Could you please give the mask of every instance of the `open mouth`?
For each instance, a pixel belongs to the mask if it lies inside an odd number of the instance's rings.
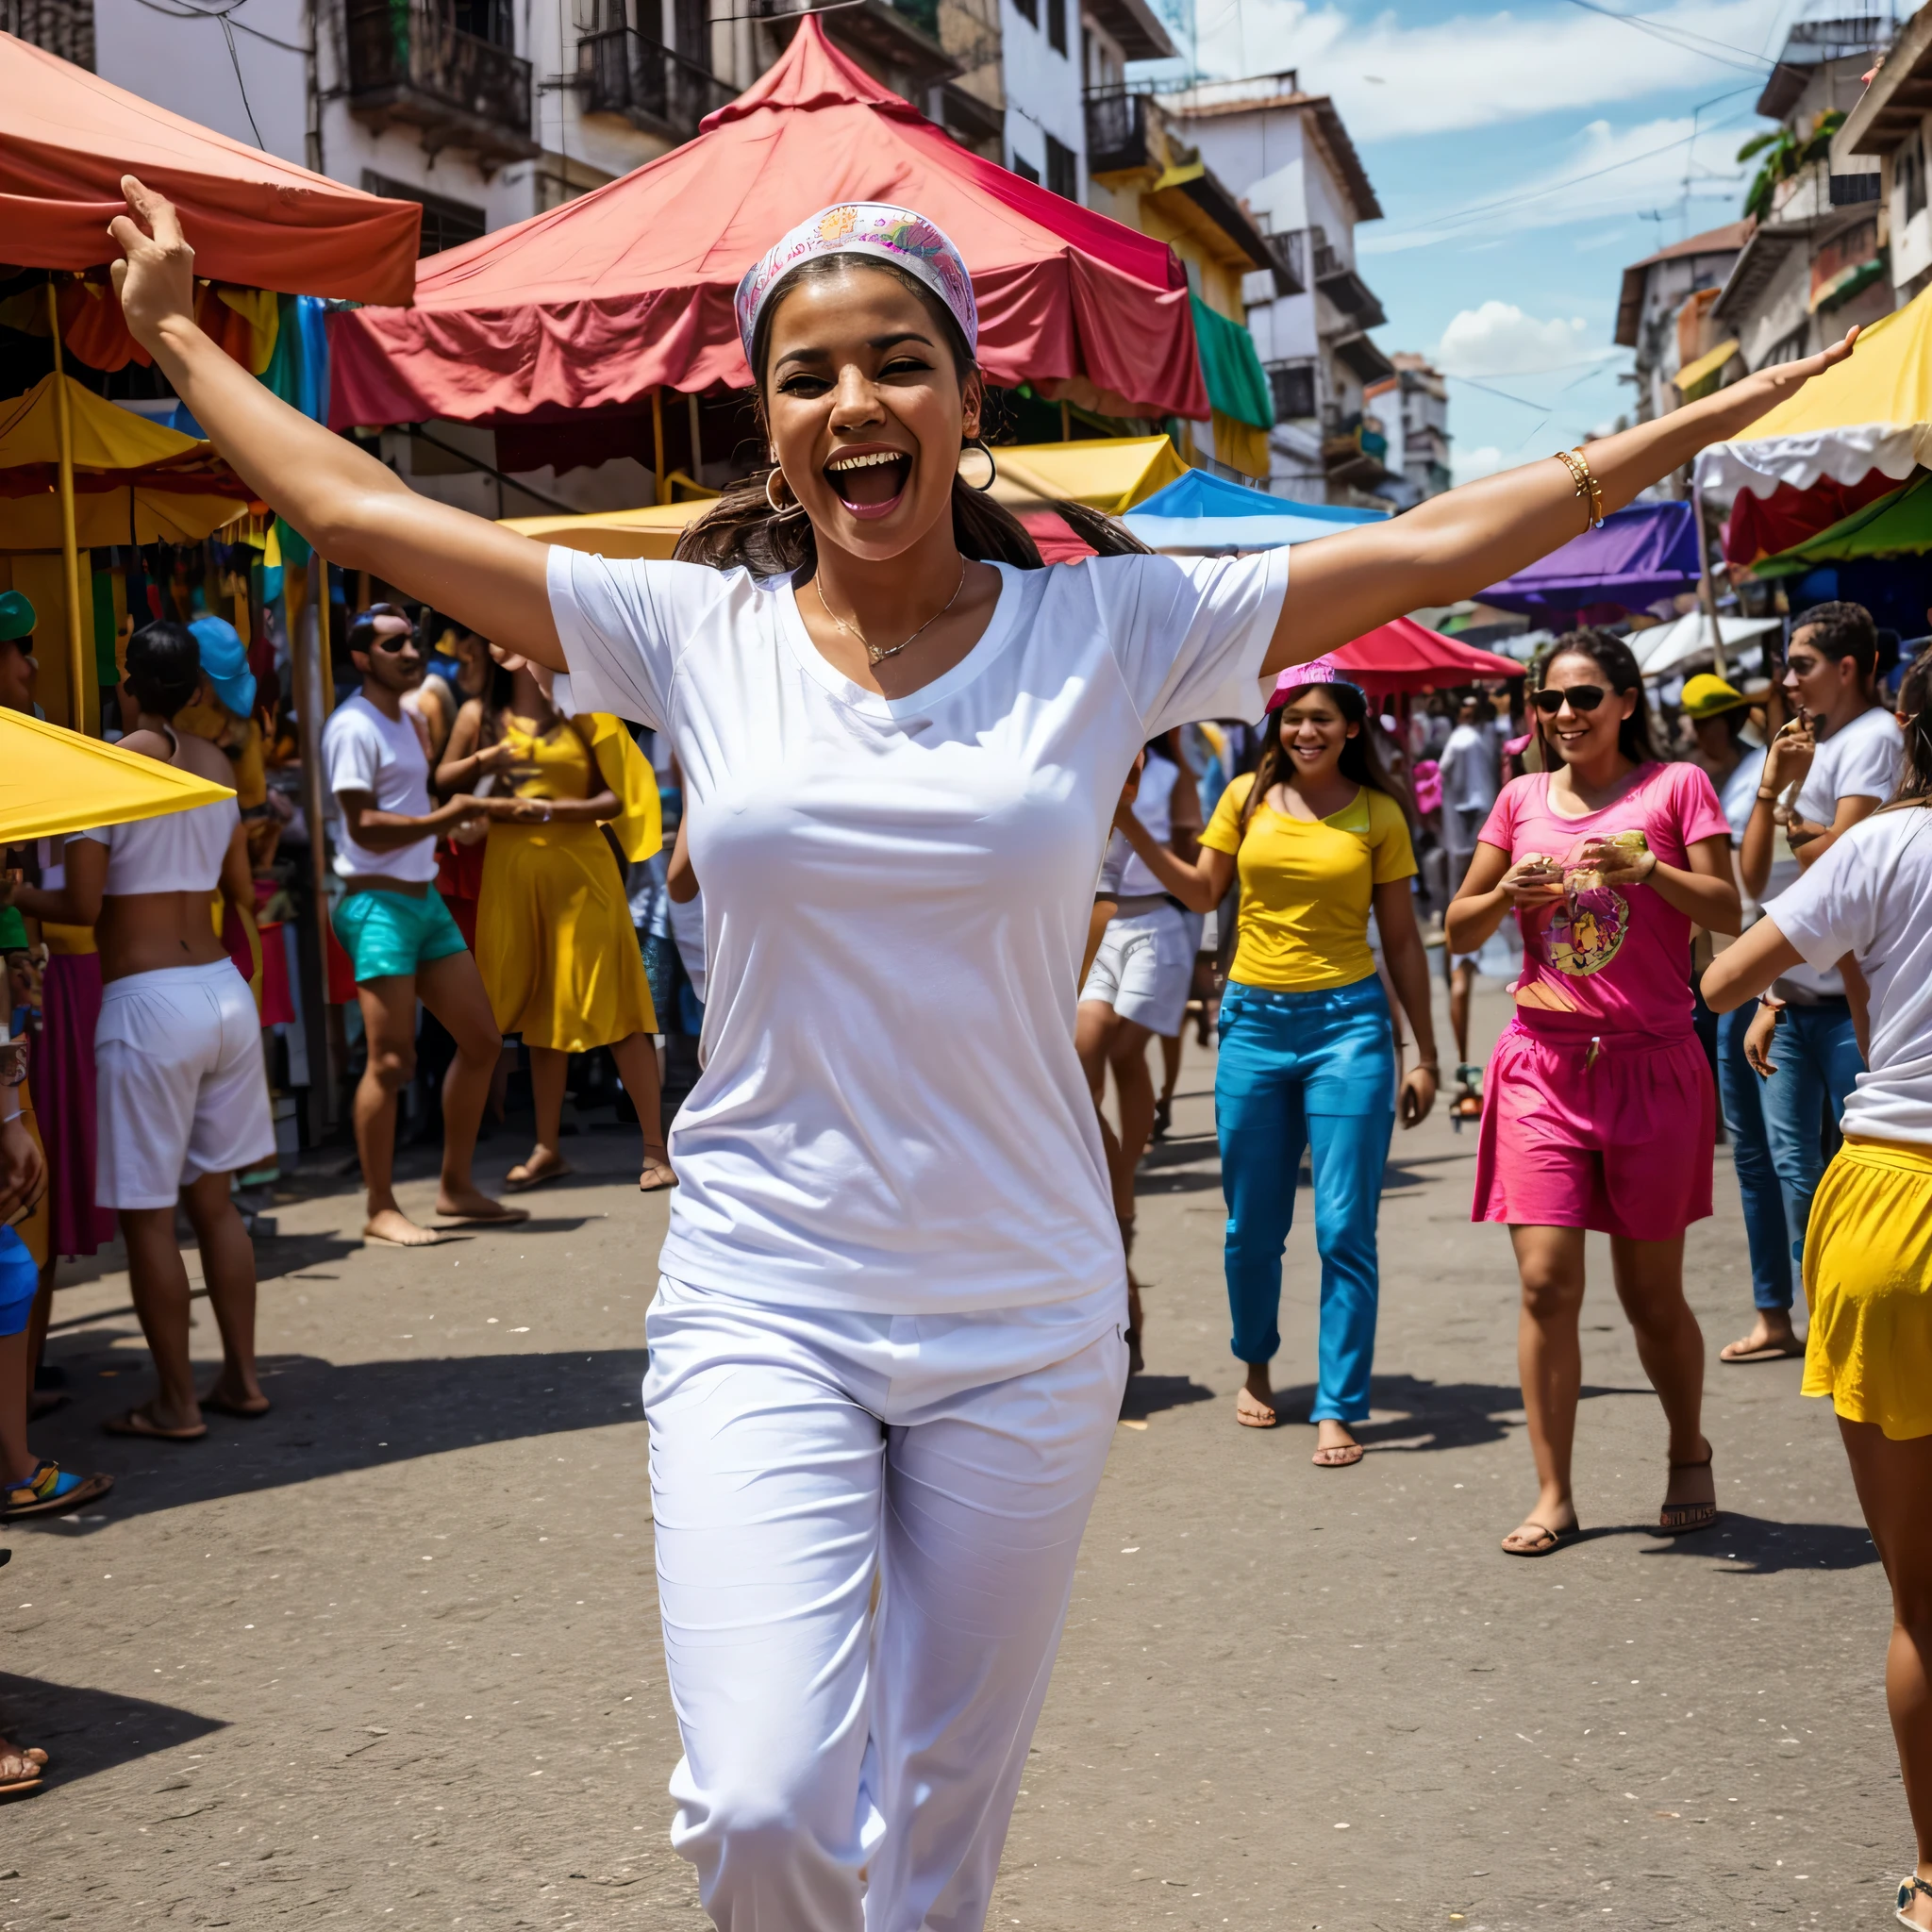
[[[847,508],[860,518],[878,518],[890,513],[899,501],[910,477],[911,458],[906,452],[878,449],[842,455],[824,465],[824,475]]]

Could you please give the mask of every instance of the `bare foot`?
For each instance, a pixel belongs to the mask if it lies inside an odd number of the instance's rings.
[[[207,1436],[207,1426],[198,1410],[173,1411],[165,1408],[158,1396],[146,1404],[138,1406],[102,1424],[106,1432],[119,1436],[183,1442],[199,1441]]]
[[[640,1191],[658,1191],[667,1190],[677,1186],[677,1177],[670,1163],[665,1148],[661,1144],[656,1148],[646,1146],[639,1182]]]
[[[1545,1491],[1522,1524],[1502,1540],[1501,1546],[1506,1553],[1520,1556],[1536,1556],[1548,1553],[1579,1534],[1579,1524],[1574,1502],[1569,1496]]]
[[[0,1737],[0,1789],[27,1785],[38,1782],[48,1761],[47,1752],[37,1747],[20,1747]]]
[[[1244,1386],[1237,1393],[1237,1421],[1241,1425],[1254,1428],[1274,1428],[1279,1420],[1274,1407],[1268,1363],[1249,1364]]]
[[[457,1190],[445,1184],[439,1191],[436,1211],[439,1219],[468,1224],[515,1224],[529,1220],[529,1210],[507,1206],[485,1194],[472,1184]]]
[[[506,1190],[511,1191],[525,1191],[571,1174],[575,1172],[557,1150],[543,1146],[540,1142],[526,1159],[510,1170],[506,1177]]]
[[[397,1208],[379,1209],[372,1214],[364,1228],[365,1239],[406,1247],[421,1247],[441,1244],[446,1240],[445,1236],[434,1230],[422,1227],[412,1222]]]
[[[1733,1364],[1804,1357],[1806,1347],[1796,1335],[1789,1310],[1761,1310],[1754,1327],[1747,1335],[1724,1346],[1720,1352],[1721,1361]]]
[[[1317,1422],[1318,1445],[1310,1459],[1316,1467],[1345,1468],[1359,1462],[1365,1452],[1346,1425],[1338,1420],[1324,1419]]]

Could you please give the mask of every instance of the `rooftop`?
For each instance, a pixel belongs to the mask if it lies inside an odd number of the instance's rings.
[[[1381,220],[1383,211],[1356,148],[1330,96],[1301,92],[1296,69],[1271,75],[1229,81],[1203,82],[1162,98],[1165,110],[1183,121],[1224,118],[1246,113],[1286,110],[1307,113],[1314,122],[1322,147],[1353,203],[1357,221]]]
[[[1754,231],[1755,223],[1749,217],[1694,235],[1662,249],[1624,269],[1614,340],[1620,346],[1637,347],[1637,329],[1641,316],[1646,270],[1662,263],[1700,256],[1735,255],[1741,250]]]

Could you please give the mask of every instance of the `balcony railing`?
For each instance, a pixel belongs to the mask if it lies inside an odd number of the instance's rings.
[[[583,36],[578,42],[578,84],[586,112],[622,113],[641,127],[683,142],[695,135],[702,118],[732,100],[736,90],[701,65],[630,28],[617,28]]]
[[[451,0],[348,0],[345,16],[349,100],[352,111],[381,125],[398,120],[423,128],[427,145],[462,147],[495,161],[533,157],[541,150],[532,138],[532,65],[507,47],[460,29]]]
[[[1148,165],[1150,149],[1149,117],[1153,110],[1149,94],[1120,85],[1090,91],[1084,95],[1089,175],[1140,168]]]

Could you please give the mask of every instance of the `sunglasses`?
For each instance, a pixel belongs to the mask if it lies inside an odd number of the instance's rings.
[[[373,648],[394,654],[415,645],[417,640],[413,630],[398,634],[385,634],[373,637],[370,641]]]
[[[1543,715],[1553,717],[1557,714],[1567,700],[1573,711],[1579,713],[1591,712],[1600,707],[1607,694],[1604,688],[1588,683],[1563,688],[1542,688],[1531,694],[1531,701]]]

